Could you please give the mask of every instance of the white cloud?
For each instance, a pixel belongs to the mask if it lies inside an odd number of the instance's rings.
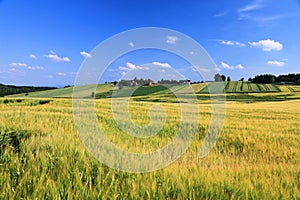
[[[80,54],[81,55],[86,58],[91,58],[92,57],[91,54],[87,53],[89,52],[81,51]]]
[[[218,72],[222,71],[221,70],[220,68],[216,67],[213,69]]]
[[[247,12],[257,10],[263,8],[264,6],[262,2],[262,0],[255,0],[255,1],[250,4],[249,4],[238,10],[238,12]]]
[[[18,63],[14,62],[14,63],[9,64],[10,66],[17,67],[23,67],[30,70],[42,70],[45,68],[41,66],[36,66],[32,67],[34,66],[29,66],[28,64],[24,63]],[[11,68],[14,69],[16,68]]]
[[[8,70],[10,71],[8,72],[17,72],[16,68],[12,68]]]
[[[166,63],[162,63],[158,62],[154,61],[156,62],[152,62],[152,64],[160,67],[167,68],[171,68],[170,64]]]
[[[245,69],[243,68],[245,67],[240,64],[239,63],[236,67],[236,69]]]
[[[127,62],[126,65],[126,67],[121,66],[120,65],[119,70],[123,71],[127,71],[141,69],[143,68],[141,67],[129,62]]]
[[[67,57],[59,57],[58,55],[52,54],[47,54],[49,55],[44,55],[44,57],[49,58],[51,60],[59,62],[70,62],[71,60]]]
[[[121,71],[121,75],[124,76],[126,75],[126,72],[123,71],[122,73]]]
[[[60,72],[58,72],[57,75],[62,76],[66,76],[66,73]]]
[[[275,41],[275,40],[268,39],[266,40],[261,40],[257,42],[248,42],[248,44],[252,47],[260,48],[264,51],[270,51],[274,50],[278,51],[282,50],[283,46],[280,42]]]
[[[221,41],[221,44],[229,45],[233,45],[235,44],[231,41]]]
[[[223,62],[222,61],[220,66],[226,69],[234,69],[234,67],[227,64]]]
[[[244,66],[241,64],[239,64],[235,66],[230,66],[229,64],[222,62],[221,61],[220,67],[222,67],[222,68],[231,70],[238,69],[244,69]]]
[[[221,17],[225,16],[228,12],[229,11],[222,11],[224,12],[220,12],[214,15],[214,17]]]
[[[127,68],[128,66],[130,70],[141,69],[143,69],[141,67],[133,64],[129,62],[127,62],[126,64]]]
[[[48,51],[51,53],[49,54],[57,54],[52,50]]]
[[[278,67],[282,67],[286,65],[286,63],[284,62],[279,61],[275,60],[271,61],[268,61],[267,64],[270,65],[277,66]]]
[[[37,58],[37,56],[33,54],[31,54],[28,56],[32,59],[36,60]]]
[[[17,67],[25,67],[29,66],[25,63],[14,63],[16,62],[9,64],[10,66]]]
[[[176,36],[167,36],[167,38],[166,42],[170,44],[176,44],[177,40],[178,42],[178,37]]]
[[[42,70],[45,68],[41,66],[34,66],[36,67],[28,66],[27,69],[32,70]]]
[[[266,0],[255,0],[250,4],[249,4],[238,10],[239,16],[239,20],[250,20],[254,21],[257,25],[262,26],[264,26],[273,21],[288,17],[290,16],[290,14],[286,14],[268,15],[265,11],[262,16],[262,14],[257,14],[259,13],[254,11],[256,11],[263,8],[268,6],[268,3],[267,5]]]
[[[227,41],[223,40],[222,39],[221,44],[232,46],[235,46],[244,47],[245,45],[246,44],[235,41]]]
[[[119,70],[124,71],[129,71],[130,69],[126,67],[121,66],[120,65]]]
[[[134,47],[134,43],[133,42],[129,42],[128,44],[130,47]]]

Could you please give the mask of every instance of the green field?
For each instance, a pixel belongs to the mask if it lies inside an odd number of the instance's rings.
[[[227,93],[258,93],[275,92],[279,92],[281,91],[279,87],[277,85],[269,84],[257,84],[249,82],[235,81],[231,81],[229,82],[220,83],[216,82],[209,83],[210,87],[222,87],[219,85],[224,84],[226,94]],[[200,93],[209,93],[208,86],[200,91]]]
[[[129,95],[138,96],[161,95],[166,95],[175,92],[176,94],[197,93],[203,94],[214,93],[223,93],[224,91],[227,93],[258,93],[283,92],[285,91],[290,92],[300,92],[300,86],[281,86],[270,84],[256,84],[248,82],[236,81],[232,81],[230,82],[216,82],[206,83],[192,84],[191,86],[183,85],[156,85],[150,86],[124,87],[121,89],[116,90],[114,86],[110,84],[99,84],[92,87],[96,87],[95,96],[97,98],[104,98],[111,97],[114,91],[114,96],[131,96]],[[73,87],[64,88],[37,92],[28,93],[28,95],[22,94],[11,95],[7,97],[46,98],[72,98]],[[84,89],[87,87],[91,87],[91,85],[87,86],[80,86],[78,87]],[[220,90],[220,88],[224,88],[225,90]]]
[[[192,85],[197,94],[200,118],[198,130],[194,141],[186,153],[179,159],[168,167],[153,172],[137,174],[122,172],[107,167],[94,158],[84,146],[76,131],[72,113],[72,100],[64,97],[71,97],[72,88],[34,93],[25,96],[0,98],[0,199],[7,199],[190,199],[300,199],[300,93],[299,86],[275,86],[282,92],[274,92],[272,86],[263,87],[270,92],[236,93],[226,93],[226,118],[222,134],[213,150],[207,157],[200,159],[198,155],[204,138],[207,133],[211,117],[211,103],[219,103],[210,99],[210,95],[199,91],[205,90],[206,84]],[[184,96],[184,87],[177,86],[169,89],[165,87],[157,86],[145,94],[147,87],[143,87],[136,91],[130,102],[129,109],[132,120],[141,126],[146,125],[150,122],[149,111],[153,105],[161,105],[167,113],[166,123],[158,135],[148,138],[136,138],[128,135],[119,129],[113,118],[110,98],[103,98],[95,100],[95,108],[99,122],[106,132],[106,136],[116,145],[131,152],[141,153],[153,151],[166,145],[174,136],[180,122],[180,105],[171,91],[176,91]],[[241,82],[232,82],[228,90],[238,90],[242,85],[242,90],[258,90],[255,85],[241,84]],[[110,85],[98,85],[96,94],[105,94],[114,88]],[[59,98],[45,98],[52,95]],[[187,99],[191,94],[186,94]]]

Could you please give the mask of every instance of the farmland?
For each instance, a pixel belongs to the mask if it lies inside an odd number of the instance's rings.
[[[253,85],[243,85],[239,82],[232,82],[226,90],[238,92],[226,94],[226,118],[223,130],[220,138],[213,150],[207,157],[200,159],[198,154],[205,135],[207,134],[211,116],[211,101],[208,94],[201,92],[207,88],[205,84],[191,85],[197,94],[200,116],[199,127],[194,141],[186,153],[178,160],[166,168],[147,173],[133,174],[114,170],[102,164],[94,158],[84,146],[76,131],[72,113],[72,101],[70,97],[71,88],[33,93],[26,97],[22,95],[0,99],[0,174],[0,199],[32,199],[88,199],[92,198],[113,199],[159,199],[163,198],[174,199],[237,199],[300,199],[300,189],[300,93],[299,86],[267,86],[270,92],[239,93],[240,89],[249,91],[260,90]],[[118,146],[132,152],[145,152],[152,151],[167,144],[176,132],[176,128],[180,120],[179,104],[175,96],[171,94],[172,88],[153,88],[150,93],[145,93],[147,86],[137,91],[135,96],[131,97],[129,110],[133,121],[141,125],[149,124],[148,110],[154,105],[159,105],[163,107],[168,115],[165,126],[158,135],[147,139],[131,137],[117,128],[112,115],[110,98],[102,98],[95,100],[95,108],[99,122],[106,132],[107,137]],[[109,94],[113,86],[105,85],[99,85],[96,94]],[[174,88],[179,93],[184,90],[181,86]]]
[[[256,93],[263,92],[261,93],[270,92],[279,92],[281,91],[279,87],[275,85],[271,84],[257,84],[249,82],[239,81],[232,81],[228,82],[220,83],[213,82],[215,83],[210,83],[210,85],[215,86],[213,85],[224,84],[225,86],[225,92],[228,93]],[[207,87],[200,91],[200,93],[209,93],[208,89]]]
[[[210,86],[212,91],[216,88],[225,87],[225,93],[260,93],[281,92],[281,88],[283,88],[283,91],[294,92],[300,91],[300,87],[294,86],[281,86],[270,84],[257,84],[248,82],[236,81],[232,81],[230,82],[218,82],[204,83],[192,84],[191,87],[194,91],[194,93],[207,94],[212,92],[208,89]],[[185,88],[188,86],[182,85],[175,85],[168,84],[164,85],[145,86],[141,87],[139,86],[133,87],[124,87],[116,92],[115,95],[120,96],[127,96],[131,94],[135,96],[166,94],[174,92],[183,94],[186,93]],[[72,98],[73,87],[66,88],[56,89],[38,92],[33,92],[26,95],[26,97],[43,98]],[[110,84],[100,84],[98,85],[79,86],[83,89],[90,87],[95,87],[96,98],[111,97],[115,87]],[[25,94],[17,94],[15,95],[10,95],[10,97],[24,97]]]

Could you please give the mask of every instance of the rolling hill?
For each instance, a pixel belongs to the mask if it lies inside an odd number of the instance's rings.
[[[214,91],[220,88],[225,88],[225,92],[229,94],[240,93],[238,94],[254,93],[276,93],[285,92],[292,93],[300,91],[300,86],[288,85],[259,84],[252,83],[248,82],[236,81],[232,81],[230,82],[214,82],[194,84],[190,85],[196,94],[209,94],[209,91]],[[94,95],[96,99],[103,98],[110,98],[113,94],[115,97],[134,96],[136,97],[141,96],[149,96],[147,97],[163,96],[167,97],[175,92],[177,94],[188,94],[192,92],[187,85],[161,85],[128,87],[124,87],[121,89],[115,90],[115,86],[111,84],[100,84],[92,86],[92,87],[96,87],[96,91]],[[7,97],[17,97],[40,98],[71,98],[73,91],[73,87],[67,87],[69,88],[54,89],[42,91],[32,92],[10,95]],[[85,86],[78,86],[83,90],[86,88],[91,88],[91,85]],[[90,97],[93,95],[89,95],[85,97]]]

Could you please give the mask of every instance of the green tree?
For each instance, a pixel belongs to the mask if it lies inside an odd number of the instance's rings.
[[[222,80],[222,78],[220,74],[218,72],[216,75],[215,73],[214,80],[216,82],[221,82]]]
[[[226,76],[225,75],[221,75],[221,78],[223,82],[226,80]]]

